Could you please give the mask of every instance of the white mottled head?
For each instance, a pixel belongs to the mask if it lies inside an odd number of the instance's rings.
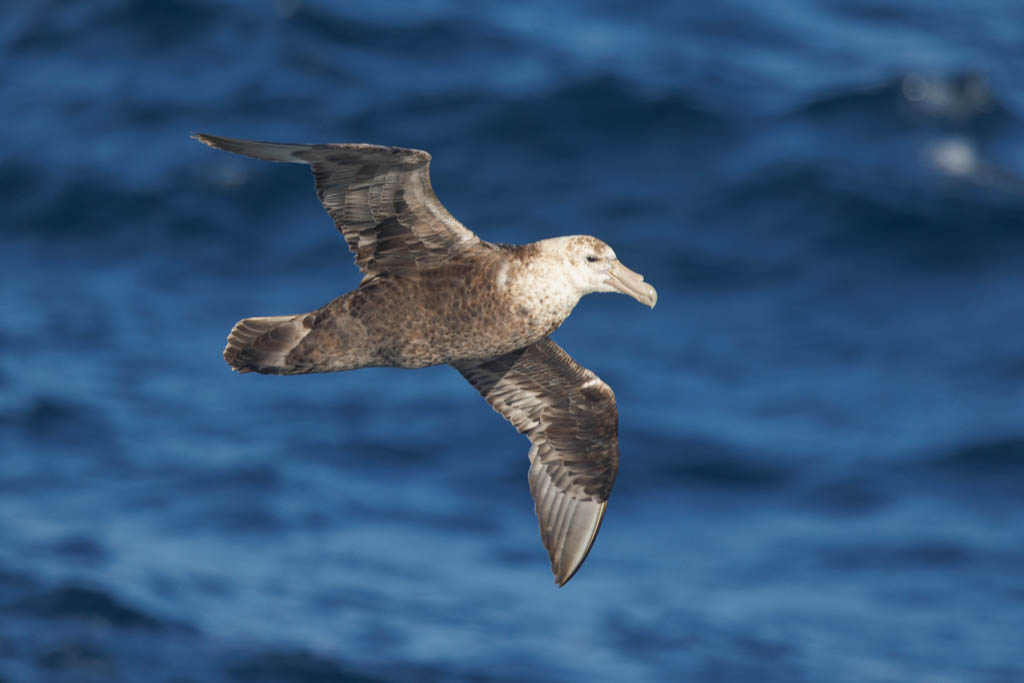
[[[618,292],[629,295],[641,303],[653,308],[657,300],[657,292],[650,284],[645,282],[643,276],[629,269],[618,260],[612,248],[601,240],[586,234],[546,239],[536,243],[547,260],[559,261],[561,274],[572,288],[577,291],[579,296],[597,292]]]

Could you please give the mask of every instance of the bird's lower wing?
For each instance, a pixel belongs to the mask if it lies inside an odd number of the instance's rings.
[[[618,467],[618,413],[613,391],[593,373],[578,364],[550,339],[546,339],[505,355],[485,360],[452,363],[474,387],[478,389],[488,403],[531,440],[529,481],[543,542],[549,554],[556,583],[563,585],[574,575],[590,551],[599,529]]]

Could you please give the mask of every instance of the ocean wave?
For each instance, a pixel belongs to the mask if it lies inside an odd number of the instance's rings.
[[[28,401],[22,406],[0,411],[0,426],[9,426],[20,430],[25,436],[40,442],[78,444],[86,443],[93,447],[100,447],[111,444],[113,429],[103,415],[91,406],[56,395],[42,395]]]
[[[887,476],[875,476],[856,474],[852,475],[831,477],[821,482],[816,482],[807,487],[800,495],[800,501],[816,510],[840,516],[854,516],[873,513],[889,504],[900,493]]]
[[[922,169],[908,169],[905,175],[890,171],[872,172],[865,167],[831,165],[820,160],[809,159],[801,162],[771,163],[748,172],[743,178],[715,190],[702,211],[715,216],[714,220],[737,239],[745,232],[751,241],[763,241],[764,247],[756,251],[756,259],[779,268],[833,260],[846,263],[856,254],[897,275],[906,265],[936,271],[962,271],[1008,261],[1007,244],[1020,244],[1024,235],[1018,228],[1022,211],[1015,196],[951,191],[922,176]]]
[[[586,130],[614,133],[616,144],[633,144],[656,137],[665,144],[680,136],[691,137],[702,131],[725,125],[728,119],[702,108],[682,91],[662,93],[647,93],[617,76],[599,73],[580,79],[565,81],[550,89],[510,100],[488,124],[496,130],[524,133],[555,133],[572,138],[579,135],[579,126]],[[623,136],[623,131],[629,131],[631,135]],[[664,134],[671,136],[666,141]]]
[[[36,579],[29,574],[11,569],[0,564],[0,596],[6,599],[10,598],[12,593],[19,594],[23,594],[36,588],[37,584]]]
[[[663,485],[668,481],[715,488],[749,490],[773,490],[787,487],[795,480],[797,473],[795,465],[761,454],[743,453],[723,442],[691,436],[669,441],[651,436],[642,436],[640,440],[643,451],[649,455],[643,472],[634,473]]]
[[[35,656],[34,662],[38,668],[51,673],[62,672],[66,675],[80,676],[87,680],[115,680],[117,671],[116,657],[111,653],[91,643],[76,641],[66,641],[44,649]]]
[[[12,22],[14,30],[7,38],[6,47],[10,55],[39,54],[51,55],[56,52],[71,49],[81,50],[83,37],[91,47],[105,51],[112,50],[112,42],[124,49],[151,49],[154,45],[173,46],[177,44],[174,38],[184,31],[192,32],[199,26],[209,24],[217,15],[204,4],[178,0],[159,0],[142,5],[128,0],[114,0],[105,2],[64,8],[56,13],[52,7],[32,6],[19,17],[20,21]],[[104,39],[102,45],[95,42],[100,36]]]
[[[521,42],[487,23],[474,20],[471,14],[462,14],[440,18],[421,18],[414,21],[376,21],[364,16],[356,16],[310,3],[295,2],[290,5],[295,10],[282,12],[282,19],[288,30],[294,31],[305,39],[307,44],[332,48],[360,49],[389,55],[389,60],[398,57],[414,60],[454,57],[469,51],[499,52],[523,47]],[[289,3],[281,3],[282,7],[289,9]]]
[[[70,562],[75,562],[83,564],[100,564],[110,559],[110,553],[105,546],[95,539],[87,535],[71,533],[58,539],[50,546],[54,555]]]
[[[1024,480],[1024,437],[1008,437],[967,444],[953,450],[938,454],[924,463],[929,467],[942,471],[975,477],[995,478],[1001,480],[1009,479],[1015,481]]]
[[[846,570],[862,570],[869,569],[895,571],[918,568],[933,569],[942,569],[967,565],[975,559],[975,555],[968,546],[948,539],[938,538],[899,542],[887,542],[876,539],[860,544],[848,541],[843,544],[824,548],[819,551],[823,561],[831,568]]]
[[[349,668],[337,660],[305,651],[272,651],[239,659],[226,667],[227,674],[234,680],[257,683],[266,682],[289,681],[313,683],[319,681],[343,681],[355,683],[375,683],[392,679],[378,678]],[[417,680],[423,676],[416,676]]]
[[[17,599],[3,607],[3,611],[15,614],[45,619],[63,620],[67,619],[85,621],[117,628],[157,631],[172,630],[189,632],[194,629],[181,622],[152,615],[121,601],[102,589],[80,585],[69,585]]]
[[[944,76],[930,76],[918,73],[910,73],[874,84],[860,87],[851,87],[819,97],[791,111],[789,116],[817,118],[827,116],[858,116],[864,123],[877,122],[877,118],[889,118],[889,124],[925,124],[929,119],[936,123],[973,127],[1006,124],[1013,120],[1012,112],[1003,104],[989,82],[980,74],[967,72]]]
[[[503,155],[544,156],[553,167],[565,168],[580,157],[597,154],[614,163],[610,155],[636,154],[635,163],[656,161],[686,140],[698,148],[726,133],[729,119],[703,109],[683,91],[649,91],[608,72],[597,72],[562,79],[520,92],[488,88],[486,84],[427,92],[412,93],[350,116],[337,128],[351,130],[364,139],[384,144],[411,144],[410,135],[437,154],[470,155],[475,159],[486,159],[500,149]],[[617,159],[628,166],[630,159]],[[678,165],[681,158],[672,155]]]

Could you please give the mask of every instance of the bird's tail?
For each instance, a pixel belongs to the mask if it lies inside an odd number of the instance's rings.
[[[247,318],[237,322],[229,335],[223,354],[226,361],[234,370],[242,373],[254,371],[266,374],[295,374],[311,371],[288,361],[288,356],[311,330],[313,316],[309,314]]]

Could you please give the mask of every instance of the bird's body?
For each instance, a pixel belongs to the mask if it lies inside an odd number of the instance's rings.
[[[348,243],[365,275],[359,287],[313,312],[295,315],[246,318],[234,325],[223,356],[236,371],[281,374],[340,371],[370,366],[412,368],[448,363],[459,370],[496,410],[532,441],[529,481],[545,544],[559,585],[571,578],[589,552],[601,521],[618,465],[617,410],[612,390],[592,373],[576,363],[547,337],[568,317],[581,296],[594,291],[621,291],[653,306],[657,296],[653,288],[618,262],[609,246],[586,235],[554,238],[522,246],[492,244],[481,240],[450,216],[432,193],[427,169],[430,156],[422,151],[364,145],[294,145],[254,142],[201,135],[195,137],[212,146],[268,160],[311,164],[320,199]]]
[[[448,263],[410,278],[385,274],[367,279],[356,289],[337,298],[319,310],[277,322],[290,327],[299,338],[287,356],[259,358],[259,346],[249,345],[228,361],[240,371],[255,370],[270,374],[292,374],[346,370],[369,366],[416,368],[476,358],[492,358],[533,343],[553,332],[570,313],[575,303],[553,291],[549,293],[530,291],[524,282],[532,273],[528,259],[540,250],[532,245],[521,246],[483,244],[474,258]]]

